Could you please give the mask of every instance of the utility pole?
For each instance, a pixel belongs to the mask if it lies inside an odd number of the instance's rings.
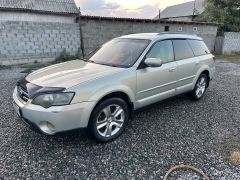
[[[80,40],[81,46],[80,46],[83,58],[85,57],[84,46],[84,42],[82,29],[81,18],[81,9],[79,6],[79,24],[80,36]],[[81,54],[80,57],[81,59]]]
[[[160,23],[161,15],[161,10],[159,8],[159,19],[158,17],[159,21]]]

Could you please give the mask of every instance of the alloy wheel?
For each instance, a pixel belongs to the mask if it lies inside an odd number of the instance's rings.
[[[97,118],[96,127],[97,125],[97,131],[101,136],[105,137],[109,137],[113,136],[117,133],[119,132],[123,125],[125,118],[125,114],[124,109],[120,106],[116,104],[112,104],[112,105],[107,106],[101,111],[100,112]]]
[[[207,79],[205,77],[201,77],[198,81],[196,85],[196,87],[195,94],[197,98],[201,98],[201,97],[204,93],[206,89],[207,83]]]

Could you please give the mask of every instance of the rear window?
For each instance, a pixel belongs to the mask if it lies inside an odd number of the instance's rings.
[[[189,43],[192,48],[193,52],[194,52],[195,56],[199,56],[207,54],[211,53],[210,52],[208,48],[203,41],[197,40],[188,40]]]
[[[188,40],[173,40],[174,50],[175,54],[175,58],[176,60],[180,60],[194,57],[193,51],[192,50],[187,41]]]

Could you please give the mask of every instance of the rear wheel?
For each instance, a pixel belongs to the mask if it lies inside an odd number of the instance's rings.
[[[198,79],[196,83],[195,87],[191,94],[193,99],[196,100],[198,100],[202,98],[206,91],[208,83],[208,78],[206,74],[201,74]]]
[[[126,126],[127,123],[129,118],[129,108],[126,102],[123,100],[119,98],[111,98],[104,101],[98,105],[97,106],[94,110],[91,116],[89,124],[89,130],[92,136],[98,141],[103,142],[107,142],[112,140],[116,138],[120,135],[121,135]]]

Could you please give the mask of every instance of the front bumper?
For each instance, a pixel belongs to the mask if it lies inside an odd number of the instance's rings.
[[[17,88],[15,88],[13,93],[14,107],[15,110],[22,120],[27,124],[34,130],[48,135],[52,135],[63,132],[72,130],[85,128],[88,126],[88,122],[92,111],[95,105],[95,102],[85,102],[63,106],[56,106],[46,109],[40,106],[36,105],[30,103],[31,99],[26,103],[18,96],[17,92]]]

